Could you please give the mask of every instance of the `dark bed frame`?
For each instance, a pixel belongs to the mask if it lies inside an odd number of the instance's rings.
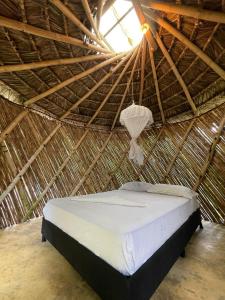
[[[157,251],[131,276],[126,276],[122,274],[71,237],[60,229],[55,225],[43,218],[42,227],[42,241],[48,240],[68,261],[80,274],[98,294],[103,300],[148,300],[152,295],[177,259],[180,256],[185,256],[185,247],[198,226],[202,227],[200,212],[198,208],[187,220]],[[103,247],[108,245],[101,245]]]

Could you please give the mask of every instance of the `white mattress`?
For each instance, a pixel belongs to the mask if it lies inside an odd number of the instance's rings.
[[[75,197],[56,199],[50,200],[45,206],[43,211],[45,219],[51,222],[108,263],[124,275],[131,275],[139,269],[164,243],[188,218],[198,207],[197,201],[181,197],[153,194],[145,192],[138,192],[121,190],[107,192]]]

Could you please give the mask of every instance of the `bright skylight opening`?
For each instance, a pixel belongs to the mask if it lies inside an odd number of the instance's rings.
[[[140,23],[137,16],[134,8],[131,2],[122,0],[116,0],[114,3],[102,17],[101,17],[99,30],[102,35],[105,39],[108,44],[112,49],[113,51],[118,52],[122,52],[130,50],[139,44],[142,38],[143,34]]]

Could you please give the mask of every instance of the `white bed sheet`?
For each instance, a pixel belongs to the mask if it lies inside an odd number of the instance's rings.
[[[55,199],[48,201],[43,211],[45,219],[51,222],[108,263],[124,275],[131,275],[137,271],[165,242],[188,218],[198,207],[198,202],[194,199],[190,199],[179,197],[122,190],[113,191],[81,196]]]

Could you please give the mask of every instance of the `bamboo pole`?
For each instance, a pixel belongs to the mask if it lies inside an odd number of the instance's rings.
[[[100,47],[90,44],[85,44],[82,40],[54,32],[46,30],[30,25],[11,19],[1,16],[0,17],[0,26],[1,26],[15,30],[38,36],[52,40],[77,46],[79,47],[104,53],[109,53],[109,50],[108,50],[104,48]]]
[[[111,130],[113,130],[116,124],[118,116],[119,116],[121,110],[125,99],[129,90],[130,85],[133,78],[134,73],[137,65],[141,50],[141,48],[139,45],[139,49],[137,54],[135,60],[130,76],[130,77],[126,85],[126,88],[121,100],[120,104],[117,110],[116,116],[114,118],[113,125],[112,123]]]
[[[140,86],[139,101],[139,105],[143,104],[142,103],[143,97],[144,84],[145,78],[145,71],[146,55],[146,40],[144,36],[143,40],[142,51],[141,68],[141,77]]]
[[[109,54],[102,54],[83,56],[80,57],[66,58],[49,60],[36,62],[12,65],[4,65],[0,66],[0,73],[29,70],[31,69],[42,68],[51,66],[62,65],[72,64],[90,61],[99,60],[112,57],[115,55],[111,53]]]
[[[192,119],[192,120],[189,125],[186,132],[185,133],[181,140],[179,144],[176,148],[176,152],[173,157],[168,166],[165,174],[163,180],[162,178],[162,182],[164,182],[168,176],[176,160],[176,159],[180,152],[188,136],[194,125],[196,119]]]
[[[137,49],[141,48],[140,47],[140,45],[133,53],[130,58],[123,70],[120,74],[119,76],[111,88],[107,95],[98,108],[88,123],[87,126],[89,126],[96,117],[109,98],[120,81],[124,75],[131,63],[133,59],[136,54]]]
[[[146,13],[147,16],[156,22],[164,28],[178,39],[184,44],[194,53],[205,62],[205,64],[209,66],[212,70],[225,80],[225,71],[218,65],[206,54],[198,47],[194,44],[179,31],[163,19],[156,15],[150,14],[151,13]]]
[[[95,72],[101,68],[106,66],[125,56],[125,55],[126,54],[122,53],[99,64],[85,71],[75,75],[72,77],[58,84],[46,91],[24,102],[26,103],[23,103],[27,106],[29,106],[34,103],[48,96],[65,87],[70,84]]]
[[[108,137],[102,147],[89,167],[85,172],[82,178],[79,182],[77,186],[72,191],[70,196],[74,196],[82,185],[86,180],[88,177],[88,176],[92,170],[103,153],[108,143],[111,138],[113,133],[111,131]]]
[[[153,9],[161,11],[168,13],[172,13],[180,15],[185,16],[191,17],[196,19],[200,19],[213,22],[220,23],[225,23],[225,14],[222,12],[215,11],[204,9],[199,7],[195,7],[188,5],[184,5],[180,4],[170,3],[152,0],[142,0],[142,5],[147,7]]]
[[[90,38],[102,47],[105,48],[105,44],[97,37],[90,31],[88,30],[86,26],[84,26],[82,22],[78,19],[74,13],[72,13],[70,9],[64,4],[59,0],[50,0],[68,19],[84,33]]]
[[[97,8],[96,19],[96,23],[97,29],[99,29],[100,21],[102,15],[103,9],[103,0],[98,0]]]
[[[170,55],[167,50],[157,32],[155,35],[155,37],[157,42],[162,52],[166,58],[171,67],[172,70],[183,90],[186,96],[187,100],[191,107],[194,114],[198,111],[197,110],[194,101],[193,101],[188,89],[185,82],[184,81],[179,72]]]
[[[132,0],[132,3],[135,9],[137,15],[142,26],[145,22],[146,24],[146,20],[144,14],[143,14],[141,9],[140,2],[139,0]],[[150,47],[154,50],[158,49],[157,48],[157,46],[154,39],[151,31],[149,29],[145,34],[147,41],[149,41]]]
[[[44,140],[35,152],[23,167],[16,176],[11,182],[10,184],[6,189],[0,196],[0,204],[4,199],[11,191],[15,186],[20,179],[25,173],[30,166],[33,161],[35,160],[38,155],[44,148],[50,140],[54,135],[61,125],[62,124],[58,124],[48,137]]]
[[[219,141],[220,141],[220,137],[224,129],[225,121],[225,114],[222,118],[218,129],[214,136],[213,142],[212,143],[206,160],[205,163],[202,168],[201,173],[193,189],[194,190],[196,191],[204,179],[205,176],[212,161],[216,150],[216,147]]]
[[[81,0],[82,2],[83,7],[85,11],[87,17],[96,35],[99,39],[103,40],[107,47],[113,52],[113,49],[112,48],[106,40],[101,34],[98,29],[95,22],[89,5],[88,0]]]
[[[23,111],[17,115],[17,116],[5,129],[1,132],[0,133],[0,145],[2,142],[9,134],[17,125],[28,113],[28,110],[25,110]]]
[[[158,104],[161,116],[162,121],[163,125],[165,122],[165,118],[163,110],[162,105],[160,94],[158,83],[156,70],[155,65],[154,58],[154,54],[151,48],[149,46],[149,52],[151,65],[152,69],[154,84],[155,84],[155,88],[157,97]]]

